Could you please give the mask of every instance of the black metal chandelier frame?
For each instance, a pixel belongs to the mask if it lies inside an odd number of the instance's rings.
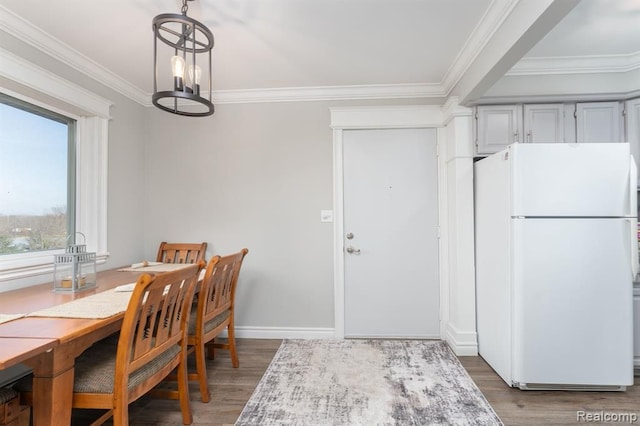
[[[152,101],[155,106],[165,111],[180,115],[197,117],[213,115],[214,107],[211,97],[211,80],[212,58],[211,53],[214,43],[214,38],[212,32],[200,22],[187,16],[187,2],[192,0],[183,0],[182,14],[160,14],[153,19],[154,42],[154,77]],[[172,90],[166,90],[158,91],[158,40],[174,49],[175,55],[181,57],[185,64],[189,65],[195,74],[198,63],[197,59],[208,53],[208,71],[207,76],[208,84],[206,90],[209,99],[201,96],[200,84],[196,84],[194,78],[191,87],[184,83],[184,77],[174,77]],[[204,111],[193,111],[186,109],[180,104],[180,99],[199,103],[204,107]],[[166,98],[172,99],[171,106],[159,102]],[[180,27],[180,31],[175,30]]]

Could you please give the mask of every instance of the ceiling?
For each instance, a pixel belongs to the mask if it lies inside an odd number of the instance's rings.
[[[425,94],[447,96],[468,67],[472,51],[480,39],[502,23],[500,13],[517,3],[535,0],[198,0],[189,2],[189,16],[202,22],[214,32],[213,69],[213,93],[255,90],[363,87],[420,87]],[[0,0],[0,20],[4,22],[2,29],[46,51],[56,53],[68,63],[90,70],[99,79],[111,81],[111,86],[138,98],[148,97],[152,90],[152,18],[159,13],[179,13],[181,0]],[[623,58],[639,69],[640,43],[640,0],[582,0],[566,17],[527,53],[523,62],[535,60],[549,62],[556,58]]]

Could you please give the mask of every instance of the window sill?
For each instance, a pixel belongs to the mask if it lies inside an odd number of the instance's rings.
[[[31,255],[24,255],[10,259],[0,261],[0,282],[23,279],[50,274],[54,273],[53,255],[59,253],[64,253],[64,249],[57,251],[50,251],[45,254],[41,253],[35,253]],[[98,253],[96,256],[96,265],[104,264],[109,257],[109,253]]]

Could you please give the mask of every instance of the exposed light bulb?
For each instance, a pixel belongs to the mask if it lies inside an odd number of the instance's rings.
[[[171,60],[172,74],[173,72],[175,90],[183,90],[183,83],[185,67],[185,61],[182,57],[175,55],[177,56],[172,56]]]
[[[199,95],[200,93],[200,85],[202,72],[200,66],[196,65],[195,68],[195,73],[193,65],[189,65],[188,70],[189,79],[192,86],[193,92],[194,94]]]

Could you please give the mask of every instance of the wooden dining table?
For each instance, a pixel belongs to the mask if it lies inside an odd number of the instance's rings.
[[[140,275],[141,271],[122,271],[115,268],[97,273],[97,286],[91,290],[75,293],[54,293],[51,283],[0,293],[0,314],[25,314],[20,318],[0,323],[0,370],[22,362],[33,369],[33,422],[34,426],[70,425],[71,421],[75,358],[94,343],[116,332],[120,329],[124,315],[124,310],[107,318],[94,319],[80,318],[37,317],[26,314],[54,307],[75,300],[95,295],[122,285],[135,282]]]

